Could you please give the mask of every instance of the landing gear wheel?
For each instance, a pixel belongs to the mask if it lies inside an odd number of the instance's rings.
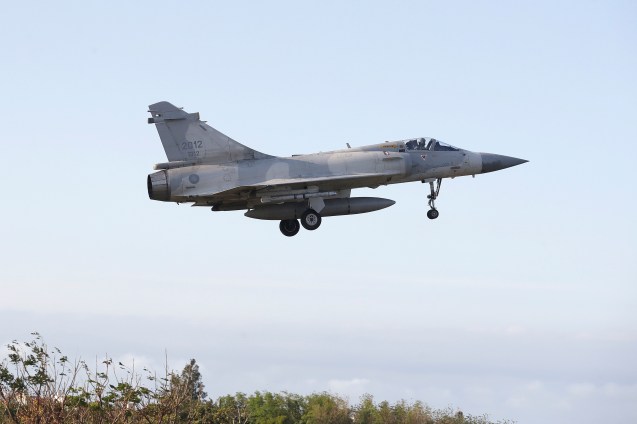
[[[294,219],[287,220],[281,220],[279,227],[282,234],[288,237],[292,237],[298,233],[300,229],[300,225],[298,221]]]
[[[437,218],[439,215],[439,213],[435,207],[435,201],[439,195],[441,184],[442,178],[437,178],[435,186],[433,181],[429,181],[430,187],[430,195],[426,196],[429,199],[428,204],[430,209],[427,213],[427,217],[432,220]]]
[[[312,209],[308,209],[302,214],[301,219],[301,225],[306,229],[311,231],[317,229],[321,224],[322,220],[320,214]]]

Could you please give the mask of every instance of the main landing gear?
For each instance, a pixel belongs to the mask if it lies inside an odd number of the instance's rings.
[[[429,182],[431,194],[426,197],[429,199],[428,204],[430,209],[427,213],[427,217],[432,220],[437,218],[439,216],[439,212],[435,207],[435,200],[438,196],[440,190],[442,178],[437,178],[435,186],[433,181]]]
[[[307,230],[313,231],[317,229],[321,224],[322,220],[320,214],[312,209],[308,209],[302,214],[301,219],[301,225]]]
[[[282,220],[279,226],[280,230],[285,236],[290,237],[294,236],[298,233],[300,229],[300,225],[298,221],[294,219],[287,220]]]
[[[319,213],[312,209],[307,209],[302,215],[300,221],[300,225],[298,220],[294,219],[282,220],[280,223],[279,227],[282,234],[288,237],[292,237],[298,233],[301,225],[307,230],[313,231],[317,229],[321,225],[322,219]]]

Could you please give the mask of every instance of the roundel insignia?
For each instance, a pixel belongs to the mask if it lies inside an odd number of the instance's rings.
[[[197,184],[199,182],[200,178],[197,174],[191,174],[188,178],[191,184]]]

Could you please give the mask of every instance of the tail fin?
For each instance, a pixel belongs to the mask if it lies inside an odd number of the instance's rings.
[[[201,163],[217,164],[246,159],[258,159],[272,157],[252,149],[239,143],[211,127],[199,119],[199,113],[188,113],[168,102],[163,101],[149,106],[149,111],[153,117],[148,119],[149,124],[155,124],[168,159],[170,162],[177,161],[187,161]]]

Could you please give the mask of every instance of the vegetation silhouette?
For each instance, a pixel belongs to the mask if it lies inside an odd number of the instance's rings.
[[[169,370],[167,364],[161,376],[144,367],[141,371],[107,357],[92,368],[83,360],[72,361],[57,348],[49,350],[39,333],[32,333],[33,340],[22,343],[15,341],[7,345],[8,355],[0,361],[0,423],[149,423],[276,424],[490,424],[489,416],[466,416],[454,409],[435,410],[419,401],[414,402],[400,401],[393,404],[386,401],[376,403],[371,395],[364,395],[357,404],[351,406],[347,399],[331,393],[323,392],[304,396],[291,393],[256,392],[250,395],[239,393],[217,397],[216,401],[208,398],[198,364],[192,358],[179,373]],[[512,421],[497,421],[504,424]]]

